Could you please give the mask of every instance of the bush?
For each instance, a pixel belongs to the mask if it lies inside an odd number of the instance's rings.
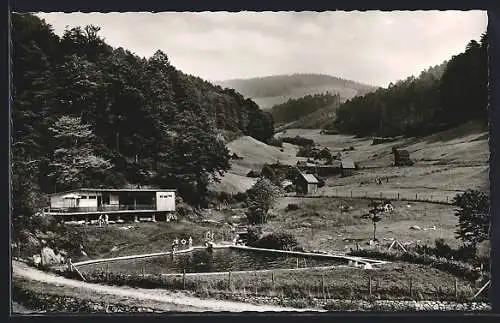
[[[246,202],[248,197],[247,193],[245,192],[241,192],[234,194],[233,197],[237,202]]]
[[[268,144],[269,145],[281,148],[283,147],[283,141],[279,138],[277,138],[273,137],[269,139]]]
[[[256,226],[252,226],[247,229],[248,234],[247,239],[247,244],[250,245],[254,244],[257,240],[258,241],[261,235],[261,228]]]
[[[298,247],[298,243],[295,237],[289,233],[283,232],[279,232],[275,233],[272,233],[264,236],[252,244],[251,246],[258,248],[272,249],[277,250],[285,250],[290,251],[294,250]]]
[[[292,137],[285,137],[281,138],[282,142],[290,143],[291,144],[301,146],[312,146],[314,145],[314,141],[311,139],[306,138],[296,135],[298,136]]]
[[[252,170],[248,172],[246,176],[252,178],[259,178],[261,175],[260,171]]]
[[[298,205],[294,203],[290,203],[290,205],[289,203],[285,209],[285,211],[289,212],[288,211],[298,210],[299,208],[299,206]]]

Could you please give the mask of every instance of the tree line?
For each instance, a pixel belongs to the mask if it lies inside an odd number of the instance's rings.
[[[488,74],[487,55],[488,35],[484,32],[479,42],[471,40],[466,47],[465,51],[452,57],[449,61],[424,71],[417,77],[410,77],[365,95],[356,97],[343,103],[337,110],[335,120],[324,128],[331,130],[337,130],[343,133],[354,134],[362,136],[395,136],[399,135],[416,136],[423,136],[439,131],[448,129],[473,119],[482,121],[487,125],[487,86]]]
[[[123,48],[112,48],[99,34],[100,27],[89,26],[67,29],[61,37],[57,36],[50,25],[35,15],[12,13],[12,67],[13,71],[12,116],[12,179],[14,216],[31,214],[35,208],[41,205],[43,194],[79,187],[119,187],[127,184],[160,186],[177,188],[181,196],[191,204],[204,205],[209,181],[229,169],[229,154],[225,146],[225,136],[244,134],[265,142],[273,136],[274,123],[271,115],[259,109],[257,104],[231,89],[224,89],[196,77],[183,73],[172,66],[167,55],[159,50],[150,58],[142,58]]]
[[[340,95],[328,92],[319,94],[308,95],[295,99],[290,99],[284,103],[273,106],[271,110],[271,113],[276,124],[284,124],[295,121],[316,111],[328,107],[336,107],[340,105]]]

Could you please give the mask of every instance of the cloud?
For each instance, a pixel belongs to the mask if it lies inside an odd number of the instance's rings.
[[[111,46],[127,48],[141,57],[149,57],[158,49],[165,51],[175,66],[187,73],[211,80],[220,80],[232,78],[244,78],[277,74],[304,73],[318,73],[334,75],[371,84],[384,86],[391,82],[416,74],[429,66],[438,64],[465,49],[466,44],[472,39],[477,39],[486,31],[487,15],[485,11],[427,11],[383,12],[379,11],[353,12],[245,12],[236,13],[216,12],[188,13],[177,12],[155,13],[41,13],[37,14],[54,27],[55,32],[61,36],[66,26],[72,27],[93,24],[101,27],[101,34]]]

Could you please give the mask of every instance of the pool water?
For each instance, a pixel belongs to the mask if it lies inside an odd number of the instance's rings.
[[[273,269],[288,269],[297,268],[297,260],[298,258],[300,268],[338,265],[346,263],[341,259],[326,258],[307,256],[307,257],[267,252],[259,252],[228,249],[214,249],[211,253],[203,249],[196,249],[191,252],[179,254],[156,257],[137,259],[119,260],[106,263],[92,264],[79,266],[80,271],[89,272],[101,270],[104,271],[109,265],[109,271],[116,273],[125,273],[129,274],[138,273],[153,274],[164,274],[181,273],[185,270],[188,273],[198,273],[236,271],[258,270]]]

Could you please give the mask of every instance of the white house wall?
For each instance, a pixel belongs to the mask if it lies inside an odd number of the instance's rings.
[[[64,207],[64,202],[61,196],[51,196],[50,199],[50,206],[53,208],[60,208]]]
[[[171,191],[169,192],[156,192],[156,209],[159,211],[175,211],[175,192]]]

